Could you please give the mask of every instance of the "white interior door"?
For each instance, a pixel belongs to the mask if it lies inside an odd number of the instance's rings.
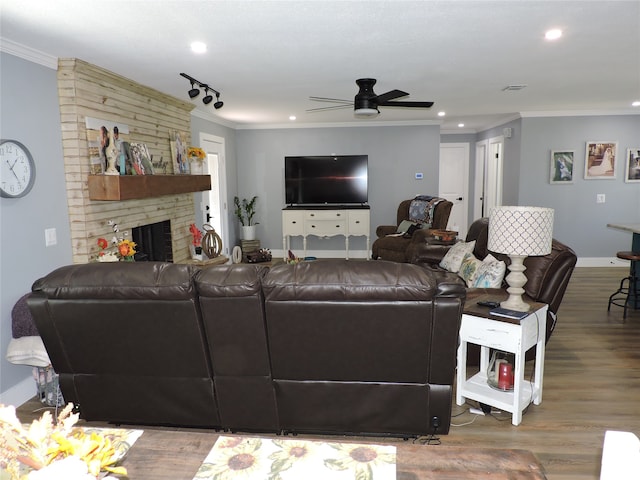
[[[489,139],[489,153],[487,159],[485,180],[484,197],[484,214],[489,215],[492,208],[498,206],[502,205],[503,162],[503,154],[504,138],[501,136]]]
[[[207,154],[205,165],[206,172],[211,176],[211,190],[205,193],[202,197],[202,202],[201,206],[203,222],[211,225],[222,239],[223,249],[223,253],[228,256],[229,252],[228,217],[226,178],[225,151],[224,138],[202,133],[200,135],[200,146]]]
[[[453,206],[449,220],[447,229],[457,231],[463,236],[466,234],[468,221],[468,206],[467,195],[468,189],[469,155],[469,143],[446,143],[440,145],[439,178],[439,196],[452,202]]]
[[[485,167],[487,162],[488,152],[488,140],[484,140],[476,143],[475,179],[474,180],[473,213],[473,219],[475,220],[485,216],[489,213],[485,211],[484,207],[485,185]]]

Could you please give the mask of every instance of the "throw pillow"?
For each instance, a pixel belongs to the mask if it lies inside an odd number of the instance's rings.
[[[467,287],[471,287],[477,275],[477,272],[483,262],[475,257],[473,253],[467,253],[463,258],[458,274],[465,282]]]
[[[458,273],[463,259],[466,254],[472,252],[475,246],[476,240],[467,243],[460,242],[452,246],[441,261],[439,266],[453,273]]]
[[[476,275],[472,283],[472,287],[481,288],[500,288],[502,285],[506,270],[506,266],[505,262],[497,260],[496,258],[489,254],[483,261],[476,271]]]

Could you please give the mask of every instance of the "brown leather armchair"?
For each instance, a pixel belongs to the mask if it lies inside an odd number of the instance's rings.
[[[396,225],[381,225],[377,227],[376,232],[377,237],[372,246],[372,258],[400,262],[409,262],[415,251],[419,249],[421,245],[426,244],[426,238],[430,235],[430,231],[434,229],[446,229],[452,206],[452,202],[444,200],[439,203],[434,208],[432,225],[430,229],[420,229],[415,231],[410,237],[406,238],[402,236],[388,236],[397,232],[398,227],[403,220],[409,220],[409,207],[413,199],[409,199],[401,202],[398,207],[397,212],[397,221]]]

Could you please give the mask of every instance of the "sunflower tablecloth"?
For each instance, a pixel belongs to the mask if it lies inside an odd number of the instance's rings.
[[[291,439],[268,439],[252,437],[236,437],[220,436],[209,453],[193,480],[236,480],[240,479],[263,480],[289,480],[296,479],[315,480],[346,480],[350,479],[367,480],[391,480],[396,478],[396,447],[388,445],[376,445],[314,441]]]

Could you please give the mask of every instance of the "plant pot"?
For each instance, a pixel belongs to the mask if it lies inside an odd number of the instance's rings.
[[[250,226],[243,226],[241,227],[242,231],[242,239],[245,240],[255,240],[256,236],[256,228],[255,224]]]

